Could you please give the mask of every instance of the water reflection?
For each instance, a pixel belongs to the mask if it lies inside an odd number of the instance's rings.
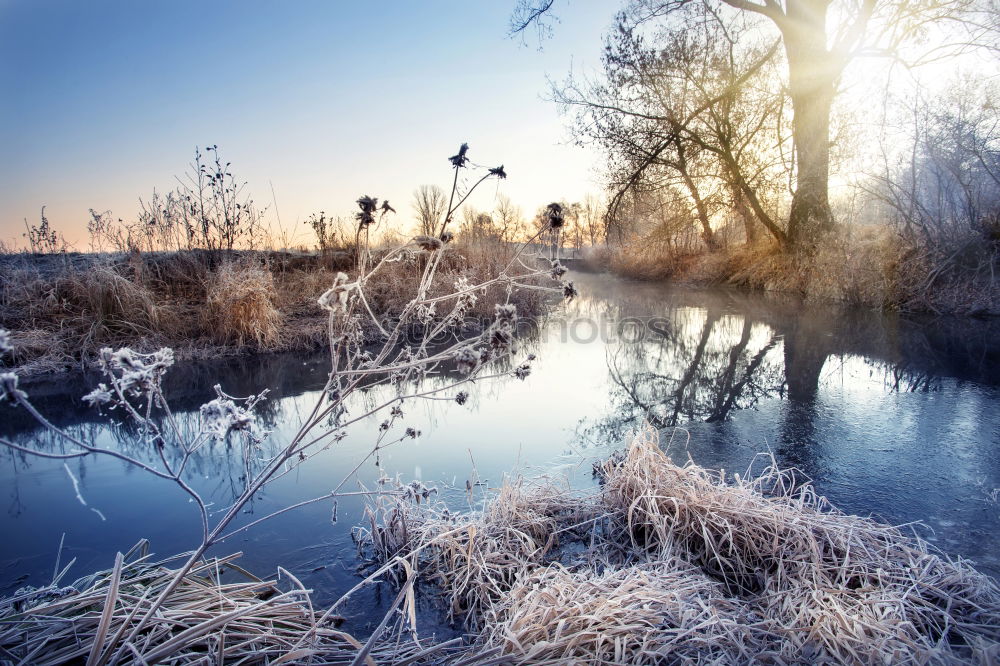
[[[809,408],[819,394],[825,368],[830,379],[836,379],[836,369],[855,358],[867,366],[868,378],[852,377],[852,382],[879,382],[888,392],[918,392],[941,391],[945,379],[993,387],[1000,385],[1000,323],[987,320],[914,319],[834,306],[809,306],[779,298],[764,299],[728,291],[691,291],[661,287],[658,293],[643,284],[632,285],[626,301],[602,293],[586,295],[568,317],[602,320],[601,326],[615,333],[607,346],[607,367],[611,389],[609,414],[604,421],[591,425],[592,431],[617,438],[644,419],[660,429],[695,421],[711,423],[725,420],[735,410],[755,407],[762,399],[781,398],[795,405],[785,440],[809,441]]]

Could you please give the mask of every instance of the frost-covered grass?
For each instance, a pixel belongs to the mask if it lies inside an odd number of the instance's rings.
[[[729,284],[751,289],[789,293],[819,301],[834,301],[881,309],[957,314],[1000,314],[1000,244],[970,235],[935,244],[917,236],[900,234],[887,227],[842,228],[828,237],[811,253],[791,253],[768,241],[723,247],[712,252],[692,245],[682,249],[649,235],[610,249],[596,259],[600,266],[630,277],[653,280],[669,279],[698,284]]]
[[[625,451],[595,468],[602,486],[595,494],[574,493],[556,486],[507,480],[480,512],[455,516],[439,503],[416,503],[399,495],[374,498],[365,539],[375,560],[396,567],[405,581],[415,576],[441,597],[443,612],[473,633],[472,652],[496,654],[515,664],[809,663],[904,664],[995,663],[1000,654],[1000,587],[965,561],[949,559],[923,541],[896,528],[836,510],[795,472],[769,468],[758,478],[727,478],[692,464],[677,466],[661,451],[654,430],[636,436]]]
[[[213,253],[198,250],[134,255],[0,256],[0,326],[8,330],[17,344],[11,361],[23,376],[62,370],[95,361],[101,346],[127,346],[147,352],[166,345],[173,348],[178,358],[197,358],[223,354],[319,349],[326,344],[326,313],[315,301],[341,271],[351,272],[355,261],[351,252],[316,254],[268,251]],[[399,316],[419,283],[423,266],[419,247],[413,246],[401,260],[388,263],[367,285],[368,299],[376,316]],[[444,294],[458,279],[473,284],[485,281],[505,257],[488,255],[479,248],[450,243],[443,251],[439,278],[431,287],[432,294]],[[511,300],[525,317],[543,310],[543,296],[533,290],[508,291],[501,285],[487,288],[467,314],[481,323],[491,317],[493,305]],[[368,328],[364,334],[374,336],[378,329]],[[376,258],[390,250],[374,250]]]

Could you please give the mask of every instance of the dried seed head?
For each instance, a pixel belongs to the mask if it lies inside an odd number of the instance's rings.
[[[467,392],[461,391],[456,394],[455,398],[456,404],[463,405],[467,402],[469,395]]]
[[[19,378],[15,373],[11,372],[0,373],[0,403],[9,400],[14,403],[18,398],[22,399],[27,398],[27,394],[18,389]]]
[[[346,311],[348,303],[348,298],[352,290],[357,287],[357,283],[348,283],[348,276],[342,272],[338,272],[334,280],[333,286],[321,295],[317,302],[323,308],[330,311]]]
[[[503,165],[493,168],[489,169],[489,174],[495,176],[502,179],[506,179],[507,175]]]
[[[503,327],[497,327],[492,329],[489,340],[490,344],[494,349],[501,350],[506,350],[514,347],[514,339],[513,334],[509,328]]]
[[[219,440],[224,439],[230,430],[250,430],[255,421],[254,415],[237,405],[231,400],[217,398],[203,405],[200,409],[202,419],[201,431]]]
[[[459,152],[455,155],[448,158],[452,165],[457,168],[464,167],[468,161],[468,157],[466,155],[469,148],[468,143],[462,143]]]
[[[563,283],[563,295],[566,300],[570,300],[579,295],[572,281],[568,281]]]
[[[497,322],[503,324],[508,324],[512,326],[516,321],[517,317],[517,307],[513,304],[497,304],[495,307],[495,314]]]
[[[459,372],[467,375],[472,373],[479,364],[480,360],[480,353],[468,347],[465,347],[457,351],[454,357],[456,363],[456,367]]]
[[[555,229],[560,229],[564,224],[563,210],[561,204],[554,202],[548,205],[546,209],[546,215],[550,228]]]
[[[531,371],[531,367],[529,363],[523,363],[516,368],[513,373],[518,379],[523,380],[530,375]]]
[[[115,351],[104,347],[98,355],[103,369],[120,391],[133,395],[137,395],[157,389],[163,376],[174,361],[173,350],[164,348],[150,354],[140,354],[126,347]]]
[[[103,405],[112,402],[114,395],[106,384],[100,383],[97,387],[82,398],[86,402],[93,406]]]
[[[445,243],[440,239],[425,235],[418,235],[412,239],[412,242],[424,250],[430,252],[438,250],[442,248]]]
[[[551,262],[551,270],[550,274],[554,280],[559,280],[567,271],[566,267],[562,265],[558,259],[553,259]]]
[[[441,234],[441,240],[444,244],[448,244],[454,240],[454,233],[446,231]]]
[[[414,315],[417,321],[423,325],[427,326],[433,323],[436,315],[436,303],[432,303],[429,305],[419,305],[416,310]]]
[[[360,226],[364,227],[373,224],[375,221],[374,215],[378,206],[378,199],[367,195],[364,195],[356,201],[361,211],[354,216],[359,222]]]

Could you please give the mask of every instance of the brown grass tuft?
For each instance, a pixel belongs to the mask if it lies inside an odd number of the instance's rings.
[[[251,260],[224,263],[212,276],[207,290],[206,325],[218,342],[225,344],[234,344],[241,347],[251,343],[264,349],[276,346],[279,340],[282,317],[276,306],[276,294],[273,276],[270,271]]]
[[[484,644],[501,646],[515,663],[548,664],[573,664],[712,663],[751,662],[759,653],[762,642],[749,617],[741,617],[741,607],[724,596],[720,585],[713,583],[682,562],[606,569],[602,574],[589,570],[574,572],[558,565],[541,568],[520,579],[507,593],[505,603],[488,611]]]
[[[86,329],[82,346],[88,347],[91,340],[95,342],[115,340],[123,336],[134,337],[152,336],[160,331],[162,321],[161,308],[155,296],[150,289],[140,282],[134,281],[122,275],[112,266],[98,264],[82,272],[68,275],[57,288],[63,293],[66,300],[79,308],[79,316]]]

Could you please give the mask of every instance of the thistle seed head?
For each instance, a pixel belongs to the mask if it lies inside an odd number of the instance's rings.
[[[374,215],[378,207],[378,199],[367,195],[365,195],[356,200],[361,212],[354,214],[359,223],[359,225],[363,227],[373,224],[375,221]]]
[[[513,325],[517,319],[517,307],[513,304],[497,304],[495,307],[495,316],[498,323]]]
[[[572,281],[568,281],[563,283],[563,295],[566,300],[571,300],[579,295]]]

